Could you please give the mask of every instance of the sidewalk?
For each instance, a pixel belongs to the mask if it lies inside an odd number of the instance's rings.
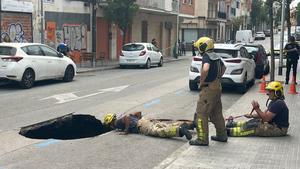
[[[82,73],[91,72],[107,70],[119,68],[119,62],[117,61],[106,61],[99,66],[91,67],[93,66],[85,67],[77,67],[77,73]],[[178,58],[175,58],[171,56],[164,57],[164,63],[170,63],[168,62],[178,61],[190,58],[192,57],[192,52],[187,51],[185,56],[178,56]]]
[[[289,108],[289,120],[290,124],[288,136],[284,137],[237,137],[230,137],[227,143],[222,143],[209,140],[211,144],[207,147],[190,146],[188,142],[166,159],[159,165],[154,168],[161,169],[159,168],[178,169],[184,168],[193,169],[222,169],[226,168],[231,169],[296,169],[300,168],[300,118],[298,114],[300,106],[300,94],[294,95],[288,94],[290,85],[284,85],[284,88],[286,100],[285,100]],[[265,104],[268,97],[265,94],[259,93],[259,79],[254,86],[223,114],[226,118],[230,115],[239,115],[251,112],[251,100],[257,100],[260,104],[262,109],[265,110]],[[215,134],[214,126],[210,123],[210,136]],[[283,82],[286,76],[280,76],[276,75],[275,79]],[[299,85],[296,87],[299,92]],[[237,120],[244,120],[242,117]],[[285,74],[285,68],[282,73]],[[267,81],[270,79],[267,76]],[[300,71],[298,66],[298,72]]]

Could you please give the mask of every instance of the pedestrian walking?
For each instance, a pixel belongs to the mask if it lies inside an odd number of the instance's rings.
[[[193,39],[192,44],[192,55],[195,56],[196,56],[196,49],[194,45],[195,41]]]
[[[186,45],[185,41],[182,41],[181,46],[181,52],[184,57],[186,54]]]
[[[142,117],[142,113],[140,112],[136,112],[128,115],[124,115],[124,116],[120,118],[117,118],[116,114],[112,113],[106,114],[104,118],[104,124],[110,126],[111,128],[122,132],[119,134],[126,134],[133,133],[145,135],[150,136],[166,138],[177,137],[181,137],[185,136],[189,141],[192,137],[192,136],[188,129],[188,124],[186,123],[177,123],[165,122],[153,119],[148,119],[144,117]]]
[[[208,124],[208,118],[213,123],[216,129],[216,136],[210,136],[213,141],[227,142],[227,136],[224,117],[223,118],[222,111],[221,92],[222,88],[221,85],[220,80],[226,69],[220,57],[213,52],[214,46],[213,40],[207,37],[202,37],[195,43],[195,47],[198,49],[202,56],[202,64],[200,82],[200,91],[199,98],[197,103],[196,114],[195,122],[197,130],[197,138],[189,142],[190,145],[205,146],[209,146],[209,142],[208,135],[209,137]]]
[[[247,121],[243,121],[235,122],[232,119],[228,121],[226,125],[227,129],[228,136],[238,137],[245,136],[262,136],[267,137],[286,136],[288,131],[289,123],[289,110],[284,100],[284,96],[283,87],[281,83],[277,81],[273,81],[268,84],[266,88],[267,93],[268,97],[267,104],[267,111],[262,111],[258,102],[256,101],[252,101],[253,110],[255,110],[257,114],[247,114],[244,116],[251,119]],[[271,101],[269,104],[269,99]]]
[[[181,56],[182,54],[181,46],[181,42],[178,38],[178,45],[177,43],[178,52],[178,56]]]
[[[292,80],[295,80],[295,84],[297,84],[296,82],[297,66],[299,58],[299,50],[300,50],[299,46],[297,42],[295,42],[295,38],[294,36],[290,36],[289,39],[289,43],[285,45],[284,49],[287,53],[286,68],[286,79],[285,84],[287,84],[289,83],[291,66],[293,69],[293,75],[294,79]]]
[[[60,43],[57,48],[57,51],[64,54],[66,56],[68,56],[68,54],[70,50],[66,42],[66,40],[63,41],[65,42]]]

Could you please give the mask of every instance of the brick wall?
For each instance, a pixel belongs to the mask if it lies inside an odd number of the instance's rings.
[[[192,0],[192,5],[191,3],[190,5],[188,0],[183,1],[185,0],[183,0],[181,5],[180,8],[180,12],[184,14],[193,15],[194,15],[195,6],[195,2],[194,1],[196,0]]]
[[[7,12],[3,12],[1,15],[1,38],[2,42],[32,42],[33,39],[32,34],[32,15],[27,13],[19,13]]]

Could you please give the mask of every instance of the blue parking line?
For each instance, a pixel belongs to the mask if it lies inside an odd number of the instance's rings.
[[[55,144],[61,141],[62,140],[51,139],[47,139],[49,140],[43,141],[43,142],[36,145],[34,145],[38,148],[43,148],[53,144]]]
[[[151,102],[144,104],[144,108],[148,108],[156,104],[160,103],[160,99],[154,99],[156,100],[152,100]]]
[[[183,90],[179,90],[174,93],[177,95],[181,95],[179,94],[183,93]]]

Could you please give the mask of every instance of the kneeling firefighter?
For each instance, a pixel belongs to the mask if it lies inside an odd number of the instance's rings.
[[[208,146],[209,142],[208,135],[208,118],[215,125],[216,131],[216,136],[211,136],[211,139],[215,141],[227,142],[227,136],[224,117],[223,118],[222,111],[221,92],[222,88],[221,85],[220,80],[226,69],[221,59],[218,55],[213,52],[214,46],[213,40],[207,37],[202,37],[194,43],[195,48],[199,51],[202,57],[202,64],[200,82],[200,92],[196,110],[195,121],[196,126],[197,130],[197,139],[189,141],[190,145],[204,146]]]

